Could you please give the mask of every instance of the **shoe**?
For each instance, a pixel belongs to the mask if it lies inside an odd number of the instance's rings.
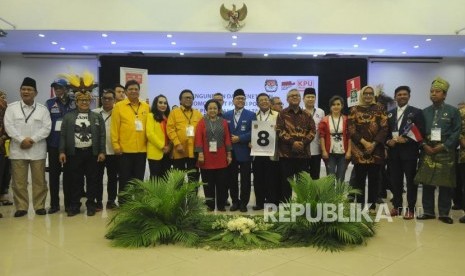
[[[408,211],[404,214],[403,219],[406,220],[410,220],[414,219],[415,215],[414,216],[414,212]]]
[[[60,209],[60,207],[50,207],[47,212],[49,214],[53,214],[59,211]]]
[[[390,215],[392,217],[394,217],[399,216],[399,212],[397,208],[393,208],[392,210],[391,208]]]
[[[263,210],[264,208],[264,206],[262,205],[256,205],[252,207],[252,209],[257,211],[258,210]]]
[[[233,203],[231,207],[230,206],[230,210],[231,212],[239,210],[239,207],[237,203]]]
[[[464,216],[460,218],[459,221],[461,223],[465,223],[465,216]]]
[[[26,215],[27,213],[27,211],[23,210],[18,210],[14,213],[14,217],[22,217]]]
[[[419,216],[417,216],[418,221],[419,220],[425,220],[434,219],[436,218],[435,215],[423,214]]]
[[[103,203],[100,201],[96,203],[96,205],[95,209],[97,209],[94,211],[98,212],[103,210]]]
[[[439,217],[438,219],[442,222],[448,224],[453,224],[453,219],[449,217]]]
[[[47,213],[45,209],[43,208],[39,209],[38,208],[35,212],[36,215],[46,215]]]
[[[109,209],[114,209],[118,208],[118,205],[113,201],[108,201],[106,205],[106,209],[108,210]]]
[[[453,210],[461,210],[462,208],[462,206],[460,205],[455,204],[450,208]]]
[[[230,202],[227,200],[226,199],[225,206],[231,206]]]
[[[218,206],[217,211],[224,212],[226,211],[225,207],[219,207]]]
[[[240,206],[239,210],[241,211],[239,212],[247,212],[248,211],[247,206]]]
[[[1,212],[0,214],[0,218],[3,218],[3,214]]]
[[[215,209],[211,207],[207,207],[207,211],[209,212],[213,212],[214,210]]]
[[[88,208],[87,211],[87,216],[94,216],[96,213],[96,209],[94,208]]]
[[[80,211],[78,210],[69,209],[67,212],[67,216],[70,217],[72,217],[80,213]]]

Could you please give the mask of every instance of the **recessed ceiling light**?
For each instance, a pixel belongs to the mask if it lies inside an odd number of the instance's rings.
[[[302,40],[302,36],[297,36],[296,39],[298,40]]]
[[[38,36],[43,38],[44,37],[46,36],[43,34],[38,34]]]
[[[313,54],[313,57],[317,57],[319,55],[317,54]]]
[[[412,47],[416,49],[420,47],[419,45],[415,45],[415,46]]]
[[[268,54],[266,53],[264,54],[263,55],[263,56],[268,57]]]
[[[103,34],[101,36],[105,38],[109,36],[105,33],[101,33]]]
[[[56,45],[58,44],[58,42],[52,41],[51,44]]]
[[[237,44],[238,43],[234,42],[233,41],[232,46],[236,46]]]
[[[404,55],[408,53],[405,51],[402,52],[403,56]]]
[[[60,47],[60,51],[61,50],[63,51],[67,49],[64,47]]]
[[[116,41],[111,41],[111,44],[114,45],[116,44]]]
[[[294,48],[298,46],[297,44],[293,44],[292,47],[294,47]]]
[[[367,37],[362,37],[361,40],[367,40]]]
[[[167,34],[166,37],[168,38],[172,38],[172,35],[171,34]]]
[[[425,41],[429,42],[433,39],[430,38],[426,38],[428,39],[425,39]]]
[[[238,38],[235,34],[234,36],[233,34],[232,39],[237,39]]]
[[[86,50],[90,49],[89,48],[89,46],[87,45],[83,45],[82,48]]]
[[[182,52],[180,53],[179,54],[179,55],[184,56],[184,53]]]
[[[385,49],[379,49],[378,51],[379,53],[383,53],[387,50]]]
[[[360,46],[358,44],[354,44],[353,46],[354,48],[358,48]]]
[[[171,42],[171,45],[176,45],[176,42],[172,41],[174,42]]]

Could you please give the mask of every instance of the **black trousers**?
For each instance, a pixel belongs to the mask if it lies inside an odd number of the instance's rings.
[[[2,154],[0,154],[0,195],[4,195],[8,194],[11,177],[11,162],[9,158]]]
[[[168,155],[164,155],[162,159],[158,160],[156,160],[148,159],[149,166],[150,172],[150,177],[152,178],[159,177],[163,177],[166,173],[171,167],[171,161]]]
[[[280,202],[286,202],[290,200],[292,196],[292,187],[291,189],[289,178],[291,178],[303,171],[307,171],[308,165],[308,159],[298,158],[280,158],[281,178],[281,195]]]
[[[103,192],[103,180],[105,169],[106,167],[107,177],[107,186],[108,202],[116,200],[118,184],[118,177],[120,166],[119,162],[120,156],[118,155],[106,155],[105,161],[102,162],[98,162],[98,172],[97,187],[96,202],[102,202]]]
[[[321,162],[321,158],[322,160],[321,154],[317,155],[311,155],[311,157],[308,162],[308,166],[307,170],[309,173],[312,179],[318,179],[320,178]]]
[[[222,168],[220,169],[201,169],[202,182],[205,183],[203,187],[207,206],[212,209],[215,209],[215,201],[217,208],[225,208],[225,203],[224,199],[226,196],[226,184],[225,180],[227,176],[227,168]]]
[[[67,170],[62,169],[62,165],[59,160],[59,153],[58,148],[52,147],[47,147],[48,153],[49,179],[50,201],[50,206],[54,208],[60,208],[59,190],[60,192],[60,176],[63,170],[63,183],[71,181],[69,177],[69,174]],[[70,195],[65,193],[65,188],[64,190],[64,202],[65,206],[69,206],[69,201]]]
[[[414,182],[414,178],[416,174],[417,168],[417,159],[410,160],[394,159],[389,159],[388,161],[389,163],[391,190],[393,194],[393,198],[392,202],[395,209],[402,208],[403,202],[403,196],[402,198],[404,184],[403,186],[404,174],[406,179],[407,193],[407,199],[409,211],[413,212],[416,204],[417,198],[417,190],[418,186]]]
[[[457,165],[459,177],[460,179],[462,190],[462,194],[463,198],[462,199],[462,203],[465,202],[465,163],[458,163]],[[462,207],[465,212],[465,204],[462,204]],[[456,184],[459,185],[459,183]]]
[[[357,195],[357,202],[364,204],[366,200],[365,189],[365,182],[368,174],[368,203],[371,204],[370,209],[376,209],[376,204],[379,185],[379,181],[380,165],[376,164],[354,164],[355,176],[355,188],[360,190],[361,195]]]
[[[82,180],[85,175],[87,185],[86,190],[87,201],[85,205],[89,208],[95,208],[95,203],[98,171],[97,164],[97,156],[93,155],[91,147],[84,149],[75,148],[75,156],[67,156],[66,170],[69,174],[71,180],[64,183],[65,196],[69,194],[69,205],[64,205],[70,210],[79,210],[81,205],[80,201],[82,189]]]
[[[229,191],[233,204],[237,204],[241,206],[247,206],[249,202],[250,198],[251,188],[251,165],[252,165],[251,161],[241,162],[234,159],[228,167],[228,185]],[[240,185],[238,178],[240,174]],[[226,201],[226,197],[224,201]]]
[[[193,170],[193,172],[188,173],[188,177],[189,181],[196,182],[198,182],[200,174],[199,173],[198,168],[196,168],[196,159],[194,158],[183,158],[179,159],[172,159],[171,161],[174,169],[185,170]]]
[[[271,161],[269,157],[260,156],[256,156],[253,161],[254,189],[256,200],[256,206],[262,206],[266,203],[271,203],[278,204],[280,197],[279,198],[280,190],[280,183],[279,172],[280,170],[278,161]]]
[[[461,174],[463,174],[463,168],[464,168],[459,162],[458,164],[459,151],[457,151],[456,156],[457,160],[456,165],[456,186],[453,193],[453,204],[461,208],[465,209],[463,198],[465,196],[463,192],[463,187],[464,183],[461,177]]]
[[[144,179],[146,164],[146,152],[142,153],[123,153],[120,157],[119,182],[119,192],[124,191],[129,181],[136,179],[143,181]],[[120,204],[124,204],[125,199],[123,197],[119,197],[118,200]]]

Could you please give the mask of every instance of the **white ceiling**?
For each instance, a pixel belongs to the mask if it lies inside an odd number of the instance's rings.
[[[142,53],[149,55],[179,55],[183,52],[185,56],[224,56],[226,52],[242,53],[245,57],[256,57],[268,54],[269,58],[283,57],[308,58],[316,55],[321,56],[328,55],[382,57],[425,57],[447,57],[452,58],[465,57],[465,35],[429,36],[425,35],[365,35],[355,34],[351,35],[317,34],[261,33],[180,33],[170,33],[173,37],[168,37],[169,33],[163,32],[107,32],[105,38],[101,35],[106,32],[92,31],[30,31],[6,30],[8,34],[4,37],[0,37],[0,54],[16,54],[20,53],[39,54],[115,54]],[[366,40],[361,39],[366,36]]]

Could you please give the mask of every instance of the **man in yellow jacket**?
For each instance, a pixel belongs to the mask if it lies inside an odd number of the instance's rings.
[[[130,180],[135,179],[144,180],[146,164],[147,141],[145,128],[147,117],[150,111],[149,105],[143,101],[139,101],[140,91],[140,85],[136,80],[131,80],[126,83],[125,88],[127,98],[115,104],[112,114],[111,127],[111,138],[112,144],[115,154],[121,155],[120,163],[119,180],[120,184],[119,188],[119,192],[123,191]],[[124,203],[124,199],[119,198],[119,204]]]
[[[184,170],[196,169],[195,164],[196,161],[194,155],[194,136],[196,127],[198,123],[202,118],[202,114],[197,109],[192,108],[194,97],[192,90],[185,89],[179,94],[180,108],[172,110],[168,118],[167,125],[167,135],[174,145],[172,157],[172,163],[174,168]],[[197,172],[189,174],[189,179],[192,181],[198,181],[199,177],[199,173]]]

